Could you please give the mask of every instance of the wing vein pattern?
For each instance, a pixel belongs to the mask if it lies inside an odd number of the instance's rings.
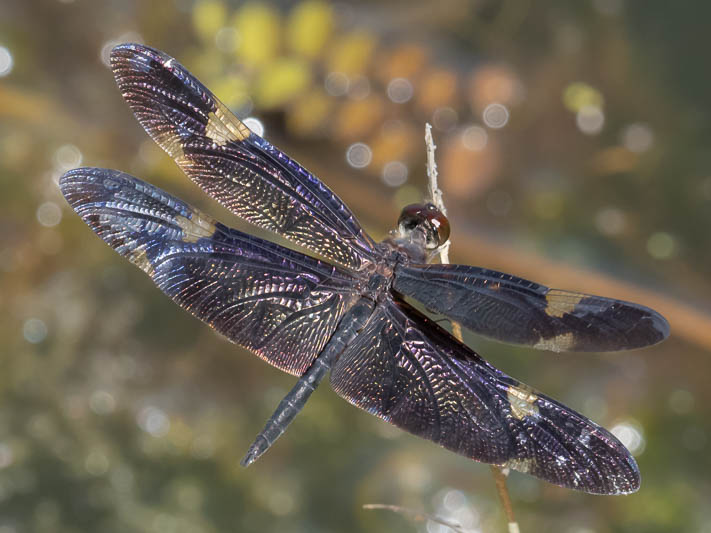
[[[633,457],[611,433],[571,409],[515,380],[488,363],[472,350],[458,342],[444,330],[402,301],[387,299],[380,303],[362,332],[341,356],[332,369],[331,383],[335,391],[351,403],[413,434],[433,441],[452,451],[483,462],[507,466],[531,474],[558,485],[594,493],[615,494],[634,492],[639,487],[639,472]]]
[[[393,287],[400,294],[415,298],[431,310],[446,315],[475,332],[500,341],[526,345],[553,351],[610,351],[637,348],[657,343],[665,339],[669,333],[669,324],[658,312],[644,306],[619,300],[550,288],[512,275],[472,266],[471,265],[402,265],[396,269]]]
[[[121,172],[103,169],[83,168],[68,172],[60,180],[60,187],[67,200],[87,224],[110,246],[148,273],[157,286],[183,308],[210,325],[230,340],[251,350],[276,367],[295,375],[303,374],[330,338],[344,313],[357,301],[359,279],[343,269],[227,227],[157,188]]]
[[[184,172],[208,194],[237,215],[260,227],[276,232],[322,256],[354,270],[359,270],[375,259],[374,243],[342,201],[319,180],[293,160],[249,129],[222,104],[206,87],[170,56],[142,45],[126,44],[114,48],[111,55],[111,65],[122,95],[150,136],[177,162]]]

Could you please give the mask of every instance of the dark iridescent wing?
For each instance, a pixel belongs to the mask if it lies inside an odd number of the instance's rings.
[[[181,306],[231,340],[251,350],[276,367],[295,375],[302,375],[330,337],[344,313],[358,298],[355,290],[358,280],[342,269],[227,227],[154,186],[115,170],[92,168],[79,168],[66,173],[60,180],[60,187],[69,204],[98,235],[118,252],[149,274],[157,286]]]
[[[375,258],[374,244],[342,201],[318,179],[269,143],[251,131],[224,106],[213,94],[173,58],[159,51],[137,44],[125,44],[115,47],[111,54],[111,65],[121,93],[146,131],[180,166],[186,174],[206,192],[237,215],[260,227],[276,232],[324,257],[357,271]]]
[[[353,404],[411,433],[433,441],[452,451],[480,461],[507,466],[564,487],[600,494],[620,494],[637,491],[640,481],[637,465],[627,449],[609,432],[574,411],[518,382],[492,366],[441,328],[403,302],[387,300],[380,303],[365,328],[341,356],[332,369],[331,384],[336,392]]]
[[[610,351],[637,348],[658,343],[669,335],[669,324],[659,313],[641,305],[618,300],[549,288],[511,275],[481,268],[461,265],[409,265],[396,268],[393,288],[401,294],[415,298],[431,310],[446,315],[474,332],[501,341],[532,346],[536,348],[554,351]]]

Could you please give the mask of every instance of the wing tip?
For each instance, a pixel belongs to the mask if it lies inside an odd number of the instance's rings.
[[[623,457],[623,461],[627,467],[624,472],[620,472],[617,476],[612,475],[610,481],[612,485],[612,489],[601,493],[611,495],[626,495],[634,493],[639,490],[641,483],[641,477],[639,468],[636,461],[629,450],[620,442],[616,439],[616,447]]]
[[[172,56],[143,44],[125,43],[114,47],[110,55],[111,70],[120,92],[138,120],[154,141],[179,163],[185,155],[185,138],[190,135],[209,136],[211,120],[210,113],[214,113],[220,105],[217,99],[203,84]],[[241,139],[249,136],[249,130],[238,120],[238,124],[231,128],[237,132],[236,137]],[[220,133],[231,124],[224,125],[216,118],[213,124]],[[226,138],[215,134],[219,145],[224,143]]]
[[[66,201],[78,213],[84,205],[105,200],[124,183],[134,184],[138,182],[137,178],[118,170],[96,167],[79,167],[66,172],[59,178],[59,188]]]
[[[611,480],[612,488],[607,490],[602,490],[598,492],[588,491],[592,494],[607,495],[615,496],[618,495],[628,495],[636,493],[640,489],[641,481],[641,477],[639,471],[636,467],[636,462],[632,461],[635,468],[631,476],[623,477],[621,480],[622,484],[618,485],[615,480]]]
[[[641,484],[641,475],[636,461],[628,449],[612,435],[605,431],[608,436],[605,440],[608,447],[607,453],[600,457],[600,462],[595,461],[600,468],[599,475],[581,484],[574,481],[572,477],[564,480],[558,480],[542,477],[546,480],[563,487],[595,495],[629,495],[638,491]]]
[[[629,346],[620,349],[637,349],[655,345],[661,343],[669,337],[671,330],[670,325],[666,318],[654,309],[638,304],[628,304],[642,311],[642,315],[632,329],[630,337],[630,342]]]
[[[140,43],[129,42],[119,44],[113,47],[110,53],[111,64],[113,66],[115,62],[127,59],[134,59],[140,57],[144,57],[154,59],[161,61],[171,57],[161,51]]]
[[[58,183],[62,192],[67,189],[82,183],[94,182],[101,177],[110,177],[136,180],[133,177],[119,170],[97,167],[77,167],[66,172],[60,177]]]
[[[75,209],[78,202],[77,193],[86,187],[86,185],[95,182],[100,174],[105,174],[108,169],[103,169],[96,167],[79,167],[65,172],[59,179],[59,188],[68,203]]]
[[[604,443],[608,453],[603,456],[608,458],[607,464],[601,470],[604,476],[600,484],[584,491],[592,494],[609,495],[627,495],[638,491],[641,483],[640,471],[636,461],[632,454],[627,448],[616,436],[606,429],[599,427],[597,437],[600,443]]]
[[[161,51],[139,43],[124,43],[116,46],[110,51],[110,65],[116,81],[122,91],[126,83],[132,78],[136,76],[145,75],[156,71],[156,66],[159,70],[163,70],[157,65],[162,65],[163,68],[171,70],[171,66],[180,68],[178,62],[171,56]]]
[[[670,325],[666,318],[658,312],[652,309],[649,309],[652,323],[653,326],[660,335],[660,339],[656,342],[661,342],[669,337],[671,330]]]

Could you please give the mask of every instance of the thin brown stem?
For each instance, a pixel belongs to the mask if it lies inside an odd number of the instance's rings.
[[[520,529],[518,523],[515,518],[511,501],[506,482],[506,477],[507,475],[502,468],[495,465],[490,465],[493,477],[495,481],[500,500],[507,519],[509,533],[520,533]]]
[[[425,138],[427,157],[427,173],[430,199],[435,206],[446,216],[446,210],[444,205],[442,192],[437,183],[438,175],[437,167],[435,159],[435,151],[436,147],[432,136],[430,124],[426,124],[425,133]],[[506,484],[506,473],[499,467],[491,464],[491,469],[508,524],[508,529],[509,533],[520,533],[519,525],[515,519],[510,497]],[[448,241],[440,250],[440,262],[447,265],[449,261],[448,253],[450,242]],[[453,336],[461,342],[463,339],[461,325],[451,320]]]

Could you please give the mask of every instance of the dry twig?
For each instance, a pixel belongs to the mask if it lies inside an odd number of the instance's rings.
[[[425,133],[425,139],[427,155],[427,166],[428,186],[430,198],[433,204],[446,216],[446,210],[444,205],[442,191],[439,189],[437,181],[438,176],[437,167],[435,159],[435,151],[436,147],[432,136],[430,124],[426,124]],[[508,523],[508,529],[509,533],[520,533],[520,529],[514,515],[510,497],[506,485],[506,474],[499,466],[491,465],[492,474],[496,484],[498,492]],[[448,254],[450,243],[449,241],[440,249],[440,262],[443,264],[449,264],[449,259]],[[459,323],[452,321],[452,333],[459,341],[463,341],[461,326]]]
[[[440,518],[430,514],[400,506],[383,504],[364,504],[362,509],[382,509],[392,511],[399,514],[410,516],[414,521],[419,522],[430,521],[447,527],[458,533],[467,533],[465,529],[458,523]]]

